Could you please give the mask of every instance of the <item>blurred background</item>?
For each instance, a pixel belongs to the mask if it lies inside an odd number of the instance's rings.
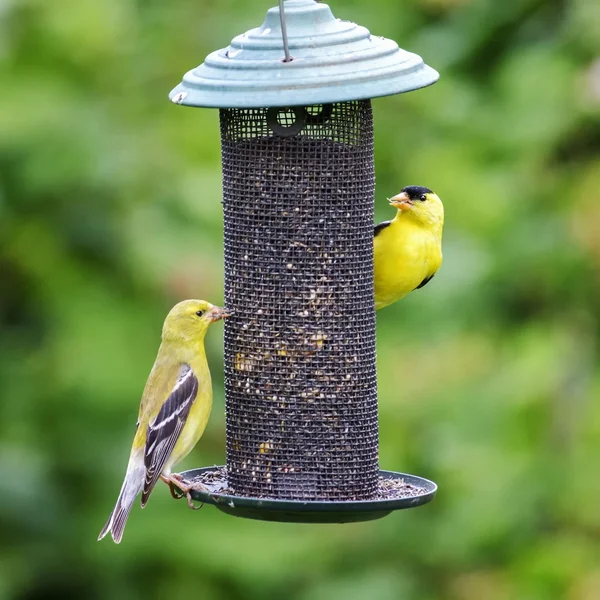
[[[376,130],[377,221],[391,217],[385,198],[409,183],[433,187],[446,203],[445,265],[430,285],[377,315],[382,467],[415,473],[435,480],[441,488],[434,503],[375,522],[342,526],[273,524],[234,519],[207,506],[195,514],[159,487],[144,512],[135,505],[121,546],[95,542],[121,484],[143,386],[157,349],[162,320],[173,303],[189,296],[222,302],[222,236],[218,111],[174,107],[166,96],[184,73],[239,33],[258,25],[274,1],[192,0],[0,0],[0,593],[0,599],[153,599],[200,596],[204,599],[379,600],[594,600],[600,598],[600,10],[597,0],[331,0],[335,15],[359,23],[421,55],[443,75],[433,88],[374,102]],[[215,408],[206,434],[181,468],[224,463],[221,327],[207,336],[215,389]]]

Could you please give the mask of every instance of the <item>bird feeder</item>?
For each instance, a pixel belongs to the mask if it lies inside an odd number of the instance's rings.
[[[197,469],[181,474],[206,486],[192,496],[237,516],[280,521],[339,522],[375,519],[396,509],[416,506],[432,499],[436,484],[415,476],[379,470],[373,262],[374,171],[372,98],[411,91],[434,83],[439,75],[416,55],[400,49],[394,41],[371,35],[366,28],[334,18],[328,5],[310,0],[288,0],[269,10],[262,26],[234,38],[229,47],[210,54],[202,65],[187,73],[169,97],[176,105],[219,108],[223,172],[225,305],[234,314],[225,323],[226,467]]]

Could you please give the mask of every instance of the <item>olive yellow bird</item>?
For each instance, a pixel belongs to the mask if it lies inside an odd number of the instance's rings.
[[[437,195],[430,189],[420,186],[407,186],[397,195],[389,199],[390,204],[398,209],[394,219],[376,225],[374,231],[374,272],[375,306],[376,310],[383,308],[397,301],[411,292],[424,286],[432,279],[442,263],[442,251],[441,247],[444,216],[443,204]]]
[[[177,304],[169,313],[163,325],[161,344],[142,396],[136,430],[125,477],[117,502],[106,524],[98,536],[99,541],[110,532],[116,544],[121,541],[125,525],[135,499],[141,491],[141,506],[145,506],[152,491],[159,478],[169,485],[173,495],[175,486],[187,495],[188,503],[193,508],[190,493],[192,487],[184,483],[179,475],[171,473],[172,467],[186,456],[196,444],[203,433],[210,414],[212,403],[212,392],[211,379],[204,347],[205,334],[211,324],[230,315],[225,310],[202,300],[186,300]]]

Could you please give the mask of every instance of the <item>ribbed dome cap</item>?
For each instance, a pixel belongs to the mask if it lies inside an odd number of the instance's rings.
[[[275,7],[268,11],[263,25],[234,38],[229,47],[211,53],[200,66],[188,72],[169,96],[173,102],[190,106],[228,108],[253,108],[319,104],[378,97],[406,92],[427,86],[437,81],[439,74],[424,63],[420,56],[400,49],[394,41],[380,37],[372,36],[366,28],[334,17],[328,5],[310,0],[286,0],[284,9],[292,62],[284,62],[284,56],[279,8]]]

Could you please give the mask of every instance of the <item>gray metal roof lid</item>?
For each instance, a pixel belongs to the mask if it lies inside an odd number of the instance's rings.
[[[371,35],[366,28],[334,17],[328,5],[310,0],[286,0],[284,9],[291,61],[285,63],[279,7],[269,9],[263,25],[234,38],[229,47],[211,53],[201,65],[185,74],[181,83],[172,90],[169,97],[175,103],[191,106],[229,108],[250,108],[320,104],[392,95],[425,87],[437,81],[439,74],[424,63],[420,56],[403,50],[392,40]]]

